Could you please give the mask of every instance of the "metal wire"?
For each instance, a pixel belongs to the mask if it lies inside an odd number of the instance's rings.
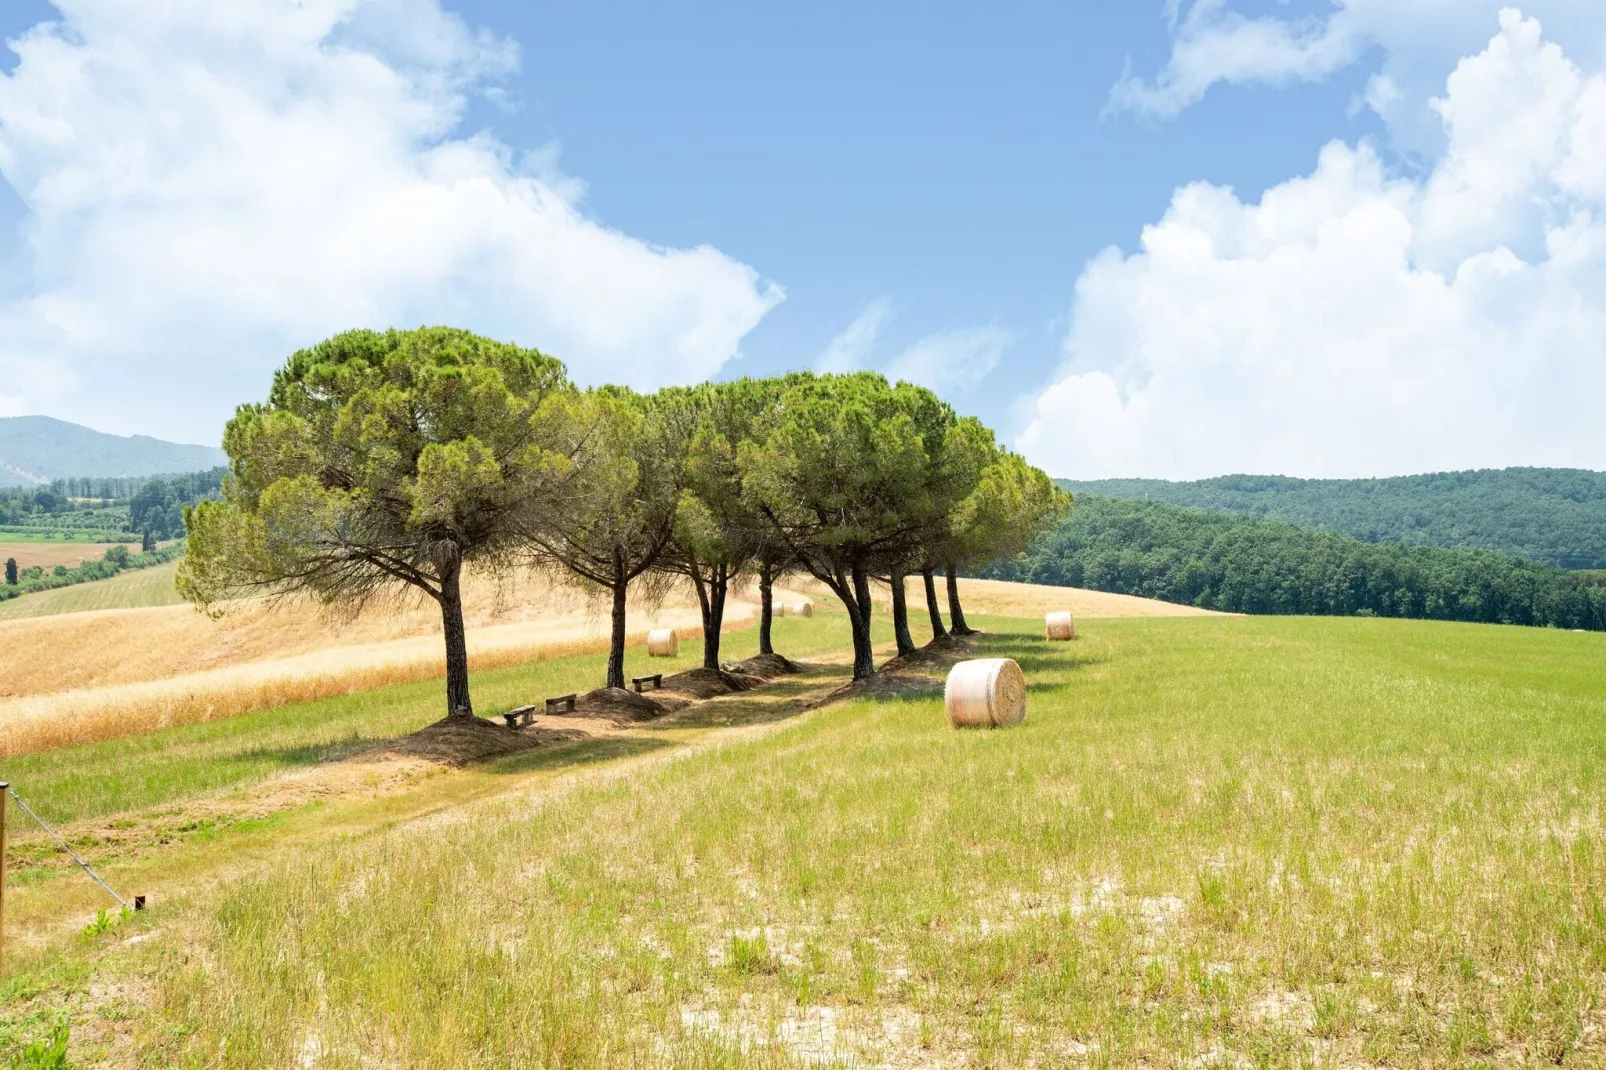
[[[49,836],[55,840],[80,868],[115,899],[126,909],[133,909],[129,903],[120,896],[85,863],[72,849],[63,838],[50,827],[17,795],[14,788],[8,788],[9,793],[19,807],[33,819]]]

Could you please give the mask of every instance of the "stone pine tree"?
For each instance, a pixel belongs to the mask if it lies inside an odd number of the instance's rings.
[[[651,582],[670,547],[681,483],[682,460],[673,426],[656,400],[621,388],[609,387],[590,392],[585,398],[592,461],[586,468],[584,507],[569,512],[562,523],[550,525],[535,539],[536,551],[583,582],[605,589],[611,599],[611,638],[605,687],[623,689],[628,597],[632,585]]]
[[[915,422],[922,444],[921,491],[905,504],[906,537],[885,547],[879,577],[889,584],[895,643],[900,656],[913,653],[916,649],[909,624],[905,578],[927,560],[932,542],[949,532],[951,519],[960,503],[976,488],[984,467],[996,451],[992,433],[974,417],[957,417],[952,408],[927,389],[900,384],[902,402]],[[934,638],[943,634],[934,628]]]
[[[742,474],[738,459],[739,448],[770,415],[780,399],[781,381],[744,379],[731,382],[663,391],[656,397],[666,420],[675,426],[674,437],[683,460],[683,484],[676,510],[672,551],[665,556],[664,571],[690,578],[699,601],[703,626],[703,668],[719,669],[723,617],[731,584],[751,567],[758,567],[761,598],[760,653],[773,654],[769,623],[773,615],[773,534],[743,493]]]
[[[926,455],[914,411],[916,388],[903,384],[894,387],[873,372],[839,376],[795,377],[784,392],[769,425],[740,451],[744,490],[798,566],[829,587],[847,610],[854,644],[854,680],[864,680],[876,674],[870,628],[873,608],[869,584],[884,553],[904,543],[920,523],[925,492]]]
[[[951,628],[954,635],[974,634],[965,619],[956,578],[961,568],[976,567],[1011,558],[1025,552],[1037,535],[1062,521],[1074,501],[1070,494],[1058,490],[1047,475],[1010,451],[1000,449],[983,471],[974,491],[957,506],[951,519],[948,536],[931,550],[945,562]]]
[[[418,591],[439,605],[444,635],[448,715],[472,717],[462,593],[465,567],[491,572],[513,565],[532,538],[578,503],[588,440],[577,399],[561,363],[534,350],[503,344],[460,330],[436,327],[408,331],[346,332],[293,355],[275,375],[266,403],[241,406],[227,428],[223,443],[231,461],[221,500],[201,502],[184,515],[190,541],[177,578],[180,592],[202,608],[221,613],[229,600],[245,596],[307,594],[331,606],[355,609],[384,594]]]

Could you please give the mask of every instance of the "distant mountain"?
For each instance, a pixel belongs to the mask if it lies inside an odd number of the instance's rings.
[[[217,447],[176,444],[145,436],[122,437],[98,432],[85,427],[44,416],[0,418],[0,486],[29,486],[60,478],[83,476],[139,476],[198,471],[226,464],[226,455]]]
[[[1329,531],[1369,541],[1499,551],[1566,569],[1606,569],[1606,473],[1574,469],[1511,468],[1379,479],[1305,480],[1286,477],[1235,475],[1184,483],[1151,480],[1057,481],[1076,494],[1130,500],[1148,500],[1175,505],[1278,519],[1309,529]]]

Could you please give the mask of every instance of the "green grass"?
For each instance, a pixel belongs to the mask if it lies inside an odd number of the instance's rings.
[[[7,780],[47,820],[60,824],[175,802],[251,785],[277,773],[308,767],[420,728],[444,715],[443,685],[438,679],[282,707],[251,714],[0,761],[0,780]],[[605,655],[588,653],[473,674],[471,685],[477,712],[485,717],[553,695],[600,686],[605,675]],[[786,618],[775,621],[773,637],[778,650],[804,658],[848,643],[845,615],[825,614],[809,620]],[[640,646],[627,651],[627,673],[674,672],[700,665],[703,645],[695,639],[682,644],[679,659],[649,659]],[[727,633],[720,656],[729,661],[756,653],[756,628]]]
[[[173,586],[177,563],[172,563],[122,572],[112,578],[69,586],[26,595],[0,603],[0,620],[31,618],[92,610],[133,608],[179,604],[182,600]]]
[[[1423,622],[1208,618],[1085,622],[1078,644],[1049,647],[1033,623],[989,621],[985,652],[1018,658],[1032,683],[1027,724],[1004,732],[952,732],[936,699],[862,700],[827,708],[762,737],[517,799],[358,842],[336,842],[229,887],[197,930],[122,967],[155,980],[157,1007],[138,1034],[145,1060],[169,1066],[786,1066],[826,1049],[847,1065],[1085,1066],[1601,1065],[1606,966],[1606,837],[1600,803],[1606,746],[1606,645],[1601,636]]]

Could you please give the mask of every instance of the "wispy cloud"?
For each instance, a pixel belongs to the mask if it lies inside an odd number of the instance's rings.
[[[922,385],[950,400],[959,392],[976,386],[996,368],[1005,350],[1014,339],[1013,333],[999,326],[942,331],[922,338],[894,358],[887,370],[889,377]]]
[[[891,302],[883,296],[869,302],[856,316],[849,326],[831,340],[815,361],[815,370],[822,373],[839,373],[860,370],[868,366],[870,358],[883,329],[893,316]]]

